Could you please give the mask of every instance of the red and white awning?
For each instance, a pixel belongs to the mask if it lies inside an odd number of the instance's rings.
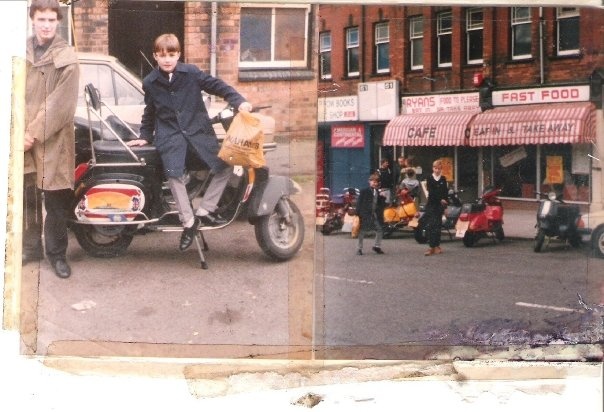
[[[386,126],[383,141],[383,146],[457,146],[466,144],[465,138],[470,121],[480,112],[472,111],[465,111],[463,112],[449,112],[418,114],[406,114],[398,116],[391,120]]]
[[[470,125],[468,140],[469,146],[488,146],[534,144],[586,143],[594,140],[596,135],[595,124],[595,109],[592,103],[586,102],[543,104],[534,105],[501,107],[484,112],[475,117]]]

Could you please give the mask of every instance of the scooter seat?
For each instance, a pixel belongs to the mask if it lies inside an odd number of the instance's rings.
[[[93,142],[97,161],[97,163],[134,162],[136,161],[121,143],[117,141],[98,140]],[[146,145],[142,146],[134,146],[129,148],[133,151],[139,159],[143,158],[147,164],[154,165],[160,164],[161,162],[159,154],[154,145]]]

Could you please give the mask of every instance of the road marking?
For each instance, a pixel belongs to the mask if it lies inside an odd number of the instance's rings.
[[[516,305],[534,308],[549,309],[557,311],[568,312],[583,312],[583,310],[569,308],[552,306],[521,302],[516,302]]]
[[[324,276],[324,278],[336,280],[340,280],[349,282],[353,283],[370,284],[374,284],[374,282],[372,281],[360,280],[344,278],[333,276]]]

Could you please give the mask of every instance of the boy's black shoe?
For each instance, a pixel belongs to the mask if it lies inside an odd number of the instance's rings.
[[[52,265],[56,275],[60,278],[68,278],[71,274],[71,269],[70,267],[64,259],[57,259]]]
[[[361,249],[358,249],[357,251],[357,255],[363,255],[363,253]]]
[[[197,233],[200,223],[200,219],[195,217],[194,224],[190,227],[184,229],[181,235],[179,247],[180,251],[184,251],[190,247]]]
[[[374,246],[372,249],[373,249],[373,251],[377,254],[384,254],[383,250],[379,247]]]
[[[202,216],[198,216],[198,217],[201,221],[201,223],[205,226],[220,226],[226,224],[228,221],[224,218],[218,214],[213,212],[211,212],[206,215]]]

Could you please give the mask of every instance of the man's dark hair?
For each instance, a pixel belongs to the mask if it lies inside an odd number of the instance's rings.
[[[49,10],[53,11],[57,13],[57,19],[60,20],[62,19],[62,15],[59,4],[58,0],[32,0],[30,7],[29,15],[32,20],[36,11],[40,11]]]

